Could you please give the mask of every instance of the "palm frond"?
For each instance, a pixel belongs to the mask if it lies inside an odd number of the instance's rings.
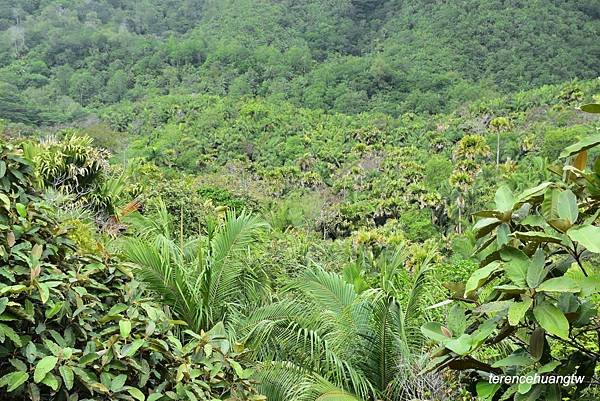
[[[326,271],[317,266],[313,268],[306,269],[290,287],[295,288],[301,291],[316,304],[315,306],[321,310],[327,310],[340,315],[344,310],[355,302],[357,295],[352,285],[344,281],[340,275]]]
[[[300,401],[362,401],[363,399],[346,391],[332,383],[324,377],[299,366],[289,361],[277,362],[269,362],[261,364],[259,371],[256,378],[259,382],[258,390],[270,401],[287,401],[291,400]]]
[[[304,377],[304,381],[295,386],[293,394],[295,400],[302,401],[363,401],[363,398],[362,398],[350,393],[330,382],[322,376],[315,374]]]
[[[224,304],[230,301],[235,295],[240,293],[241,289],[237,283],[243,269],[239,262],[241,252],[245,250],[257,236],[259,231],[268,226],[256,217],[244,212],[237,216],[233,212],[229,212],[224,225],[213,237],[210,242],[210,270],[207,296],[214,304]]]

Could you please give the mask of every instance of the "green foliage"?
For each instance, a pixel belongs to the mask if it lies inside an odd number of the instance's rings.
[[[116,1],[89,0],[32,2],[20,0],[0,9],[0,118],[31,124],[59,124],[72,121],[104,105],[170,93],[206,93],[236,97],[257,96],[307,107],[353,114],[371,110],[398,116],[406,112],[433,113],[455,109],[468,102],[522,89],[579,78],[596,78],[598,59],[594,37],[599,24],[593,1],[579,4],[545,2],[507,5],[498,0],[472,3],[438,3],[421,0],[398,2],[393,0],[371,1],[348,0],[266,3],[255,0],[223,1],[188,0],[174,3],[170,0]],[[578,91],[565,92],[565,99],[577,100]]]
[[[20,1],[0,5],[0,387],[6,398],[42,400],[117,399],[150,401],[173,399],[236,400],[271,400],[471,400],[459,378],[483,399],[583,398],[581,388],[500,387],[486,384],[486,373],[576,373],[590,376],[600,355],[597,338],[598,203],[600,188],[598,120],[584,112],[598,112],[598,10],[594,1],[560,2],[342,0],[274,1],[242,0],[64,0]],[[457,376],[430,370],[437,365],[470,371]],[[430,367],[427,337],[440,343]],[[553,162],[558,156],[570,162],[563,169]],[[25,141],[17,148],[3,145],[12,141]]]
[[[589,166],[588,151],[599,142],[596,134],[567,148],[561,155],[572,160],[563,168],[564,180],[560,182],[545,182],[516,195],[506,186],[499,187],[495,197],[495,209],[475,213],[481,218],[473,227],[478,243],[477,252],[480,256],[480,266],[457,292],[455,299],[465,302],[453,305],[445,327],[438,323],[429,323],[422,328],[424,334],[442,346],[429,368],[448,367],[456,369],[477,369],[483,377],[477,392],[485,399],[491,399],[496,391],[517,399],[560,399],[565,396],[576,397],[589,385],[587,381],[570,388],[556,385],[498,385],[488,390],[486,375],[493,374],[576,374],[590,379],[593,375],[600,350],[591,337],[598,329],[592,317],[596,315],[597,295],[600,291],[596,264],[600,250],[600,228],[596,226],[599,212],[600,200],[596,187],[600,173],[598,159]],[[482,352],[482,348],[504,344],[493,357]],[[453,311],[467,323],[456,330]]]
[[[73,244],[67,237],[67,232],[52,219],[43,201],[32,190],[33,168],[18,147],[0,145],[0,152],[0,274],[0,382],[6,399],[59,399],[132,400],[227,399],[260,400],[249,379],[253,372],[243,366],[239,347],[230,344],[219,326],[208,332],[194,333],[178,328],[185,323],[171,320],[161,306],[147,300],[127,267],[107,256],[78,256],[72,252]]]
[[[106,216],[114,216],[117,212],[117,203],[124,189],[123,177],[115,177],[110,175],[109,160],[109,153],[105,150],[92,147],[92,138],[85,136],[77,136],[75,132],[64,132],[64,139],[60,140],[50,139],[41,143],[28,142],[24,146],[25,153],[34,163],[39,184],[44,188],[51,188],[71,197],[72,203],[95,213]]]
[[[206,330],[219,322],[226,321],[234,311],[248,299],[259,294],[261,289],[261,272],[248,269],[243,264],[243,253],[255,238],[259,229],[267,226],[251,215],[243,213],[237,216],[232,212],[228,212],[222,227],[211,227],[207,236],[184,242],[183,236],[178,239],[172,237],[173,233],[167,210],[163,204],[158,219],[146,219],[143,231],[148,239],[141,238],[131,239],[125,242],[124,251],[128,259],[137,266],[136,274],[147,286],[153,292],[195,331]]]
[[[428,376],[430,385],[417,388],[414,367],[419,365],[419,351],[422,338],[417,331],[424,314],[422,306],[425,287],[429,282],[431,254],[405,282],[400,279],[403,259],[398,256],[381,265],[385,270],[381,272],[378,288],[360,290],[335,273],[327,272],[318,267],[305,269],[290,285],[294,296],[258,308],[237,323],[237,331],[263,361],[259,372],[260,390],[271,400],[302,399],[311,400],[347,398],[360,400],[384,397],[399,399],[413,395],[417,397],[436,391],[434,374]],[[403,294],[403,284],[408,286],[409,294]]]

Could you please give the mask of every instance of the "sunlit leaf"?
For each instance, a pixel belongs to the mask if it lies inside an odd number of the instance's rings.
[[[545,301],[535,306],[533,310],[534,315],[539,324],[549,333],[553,334],[563,339],[567,339],[569,334],[569,325],[568,321],[562,312],[555,306],[549,302]]]

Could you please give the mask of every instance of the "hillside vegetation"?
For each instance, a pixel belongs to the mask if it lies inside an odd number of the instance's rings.
[[[600,5],[599,1],[255,0],[154,0],[0,1],[0,398],[9,400],[246,401],[405,401],[596,400],[600,395],[593,382],[599,371],[600,217]],[[584,381],[573,385],[489,383],[489,376],[580,376]]]
[[[352,0],[266,1],[250,0],[222,1],[189,0],[123,1],[94,0],[90,1],[20,1],[0,3],[0,117],[25,123],[54,124],[78,119],[102,105],[172,93],[195,93],[234,97],[261,96],[276,102],[285,99],[297,106],[354,114],[365,111],[378,111],[397,116],[405,112],[436,113],[455,109],[467,101],[579,78],[596,78],[600,54],[596,38],[600,32],[599,1],[497,1]]]

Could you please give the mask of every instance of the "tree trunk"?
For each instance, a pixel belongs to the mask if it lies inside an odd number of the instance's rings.
[[[497,170],[499,166],[500,152],[500,133],[498,130],[497,135],[497,143],[496,166]]]
[[[458,200],[457,198],[458,214],[458,234],[462,234],[462,207],[461,196],[460,194]]]

